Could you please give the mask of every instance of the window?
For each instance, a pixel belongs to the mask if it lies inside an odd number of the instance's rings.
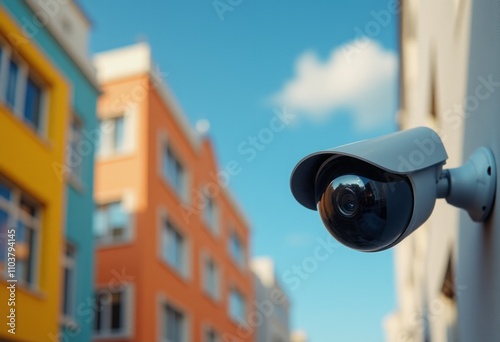
[[[122,336],[128,333],[127,315],[129,303],[131,303],[127,287],[123,287],[117,290],[109,288],[97,291],[96,296],[96,314],[94,324],[95,335],[99,337],[118,336]]]
[[[100,121],[100,129],[99,150],[100,155],[109,155],[121,153],[125,152],[125,131],[126,121],[124,115],[121,115],[110,118],[104,119]]]
[[[162,154],[162,172],[163,176],[170,184],[174,189],[181,199],[186,200],[187,193],[186,188],[185,170],[182,164],[170,147],[164,144]]]
[[[114,150],[118,152],[118,151],[122,151],[124,147],[124,116],[120,116],[113,119],[112,120],[114,123],[114,130],[112,136],[113,140],[113,144],[112,145]]]
[[[24,111],[23,116],[25,121],[33,126],[38,131],[41,127],[41,110],[42,88],[31,78],[33,77],[28,77],[26,88],[26,93],[24,107]]]
[[[3,54],[3,50],[1,44],[0,47],[0,80],[2,79],[2,75],[3,73],[2,68]]]
[[[184,237],[176,227],[168,220],[164,220],[164,225],[162,229],[162,256],[166,262],[180,273],[181,275],[185,276],[187,275],[186,248],[186,243]]]
[[[219,298],[219,272],[218,268],[212,258],[206,257],[204,261],[204,277],[203,275],[204,283],[204,288],[205,292],[215,299]]]
[[[99,205],[95,213],[94,226],[94,232],[98,243],[113,243],[127,241],[130,237],[131,229],[129,221],[129,216],[123,207],[123,203],[119,201],[101,205]]]
[[[275,317],[284,325],[288,324],[287,323],[288,317],[288,310],[285,306],[285,304],[281,303],[283,304],[275,304]],[[284,296],[284,294],[281,294],[281,296]]]
[[[39,236],[41,228],[41,207],[29,198],[17,188],[8,184],[0,179],[0,266],[1,274],[6,275],[7,269],[6,265],[7,257],[7,253],[8,231],[15,229],[16,269],[16,277],[19,282],[35,287],[37,282],[39,254]]]
[[[162,340],[164,342],[183,342],[187,340],[186,327],[186,320],[184,314],[176,309],[169,305],[164,305],[163,321],[163,328],[164,326]]]
[[[205,194],[204,211],[204,219],[206,223],[209,228],[213,233],[217,233],[218,231],[218,217],[217,208],[215,202],[213,198],[207,194]]]
[[[0,99],[11,109],[14,114],[20,118],[38,133],[43,133],[44,127],[44,110],[43,105],[45,92],[44,88],[35,75],[29,70],[29,66],[20,59],[12,57],[12,50],[5,46],[0,46],[0,73],[6,77],[0,78]]]
[[[232,231],[230,238],[229,245],[230,253],[232,258],[236,263],[236,264],[242,268],[246,267],[245,266],[245,253],[244,249],[243,244],[236,233]]]
[[[67,153],[67,162],[72,175],[79,179],[81,178],[82,164],[83,159],[80,151],[82,139],[82,124],[79,118],[75,116],[73,116],[71,124],[70,139],[68,148]]]
[[[18,89],[18,84],[19,66],[15,61],[11,60],[9,62],[7,85],[6,101],[13,111],[16,109],[16,100]]]
[[[210,328],[206,330],[205,335],[205,342],[218,342],[219,340],[218,336],[214,329]]]
[[[232,289],[230,293],[229,302],[229,309],[230,317],[234,320],[239,323],[245,323],[246,309],[245,301],[243,296],[238,290]]]
[[[63,261],[63,265],[64,269],[63,274],[64,279],[63,308],[63,316],[68,319],[74,318],[75,310],[76,281],[76,275],[75,271],[76,263],[75,253],[76,255],[75,247],[67,242]]]

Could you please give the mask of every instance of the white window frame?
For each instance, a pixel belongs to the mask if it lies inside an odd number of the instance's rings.
[[[84,127],[82,119],[77,115],[74,112],[71,116],[71,120],[69,128],[69,140],[67,144],[67,157],[66,161],[68,164],[69,178],[70,182],[75,184],[79,188],[83,187],[82,182],[84,162],[85,156],[82,155],[81,151],[76,151],[72,148],[73,144],[80,147],[83,140],[83,127]],[[76,136],[73,128],[74,121],[78,125],[79,129]],[[79,160],[76,165],[71,165],[73,158]]]
[[[235,228],[231,228],[229,237],[228,242],[228,246],[229,254],[233,263],[242,270],[246,270],[247,266],[247,247],[244,243],[240,236],[240,235]],[[233,255],[232,242],[233,244],[233,237],[235,237],[239,242],[241,254],[242,259],[241,262]]]
[[[0,48],[2,52],[0,56],[0,75],[5,75],[2,77],[0,77],[0,101],[6,105],[7,107],[6,100],[6,88],[8,77],[7,79],[8,65],[7,61],[10,60],[10,50],[3,40],[0,39]]]
[[[214,236],[220,236],[220,230],[221,222],[220,217],[221,217],[220,213],[220,209],[218,203],[215,198],[211,196],[205,188],[203,192],[204,199],[203,204],[203,211],[202,215],[203,217],[203,221],[205,225],[212,234]],[[208,206],[209,200],[212,204],[212,214],[214,222],[209,222],[206,211]]]
[[[158,227],[159,225],[159,254],[160,258],[164,264],[184,279],[189,279],[191,274],[191,269],[190,265],[191,257],[191,248],[189,236],[183,228],[174,220],[170,216],[166,214],[164,210],[160,209],[159,212]],[[167,241],[163,240],[168,237],[165,231],[169,222],[171,227],[181,236],[183,240],[182,255],[182,264],[180,269],[169,261],[164,251],[165,246],[167,245]]]
[[[186,342],[191,341],[190,337],[191,329],[191,324],[190,315],[188,311],[181,306],[177,304],[172,300],[169,299],[162,295],[160,295],[159,304],[159,309],[158,322],[159,320],[158,328],[159,326],[158,333],[159,333],[158,340],[160,342],[172,342],[164,338],[166,331],[168,325],[164,323],[166,320],[166,308],[169,307],[183,315],[183,334],[183,338],[181,342]]]
[[[123,238],[118,240],[114,239],[110,233],[109,224],[106,225],[106,233],[104,238],[100,238],[94,233],[95,244],[99,247],[113,246],[117,245],[130,243],[133,239],[133,229],[134,225],[132,212],[128,209],[126,205],[125,198],[117,198],[113,200],[109,200],[101,202],[96,202],[95,210],[97,211],[99,207],[104,206],[108,206],[114,203],[120,203],[124,212],[126,213],[127,217],[127,223],[124,228],[125,232]]]
[[[125,156],[129,155],[135,151],[136,145],[136,137],[138,133],[137,128],[137,111],[135,107],[126,109],[126,110],[99,116],[99,124],[98,128],[99,132],[99,139],[97,152],[96,154],[98,158],[109,158]],[[114,145],[114,141],[116,134],[116,120],[119,118],[123,118],[123,146],[118,150]],[[107,121],[109,126],[105,126]]]
[[[100,332],[96,332],[95,321],[93,321],[94,326],[92,326],[94,338],[98,339],[115,338],[130,338],[132,335],[132,328],[134,312],[134,296],[135,298],[134,288],[132,283],[128,283],[119,287],[107,285],[107,286],[98,287],[95,292],[96,300],[98,295],[101,293],[105,293],[109,296],[115,293],[122,293],[122,306],[121,317],[123,318],[122,323],[122,330],[115,332],[111,332],[111,301],[107,299],[102,307],[101,318],[101,328]],[[96,313],[95,319],[98,318]],[[98,307],[96,303],[96,311]]]
[[[63,292],[62,310],[63,320],[66,325],[75,326],[76,304],[76,289],[78,285],[77,280],[77,250],[74,244],[67,242],[66,243],[65,249],[63,257]],[[64,297],[66,297],[66,292],[67,290],[64,281],[64,277],[66,269],[71,269],[71,283],[70,292],[68,296],[68,302],[69,300],[68,308],[69,312],[67,313],[64,312]],[[72,256],[68,256],[67,251],[68,248],[73,251]]]
[[[219,342],[222,341],[220,332],[211,325],[209,324],[205,324],[202,329],[202,342],[210,342],[207,335],[210,333],[214,333],[215,335],[215,342]]]
[[[213,257],[209,253],[205,251],[205,252],[201,253],[202,262],[201,263],[202,267],[200,268],[202,273],[201,277],[202,281],[202,287],[204,292],[211,298],[216,301],[220,300],[221,296],[221,269],[219,265]],[[210,261],[214,267],[214,275],[215,279],[214,289],[209,289],[210,285],[208,282],[208,275],[207,273],[208,269],[207,265]]]
[[[165,132],[161,131],[159,134],[158,155],[158,166],[159,174],[161,178],[178,198],[185,203],[188,204],[190,200],[189,188],[190,182],[190,174],[186,166],[187,164],[170,142]],[[163,167],[166,149],[169,149],[171,153],[182,168],[182,189],[177,189],[176,187],[168,177]]]
[[[246,325],[246,319],[248,312],[248,307],[246,299],[244,295],[237,287],[233,285],[233,286],[230,287],[228,302],[228,310],[229,316],[232,320],[238,324]],[[239,296],[242,301],[243,309],[243,317],[237,317],[233,314],[231,305],[231,301],[233,293],[235,293]]]
[[[23,124],[31,129],[37,134],[43,138],[47,138],[48,114],[48,93],[46,84],[35,72],[31,72],[28,64],[17,53],[13,53],[11,46],[0,39],[0,47],[2,50],[0,61],[0,74],[5,76],[0,78],[0,100]],[[40,108],[40,126],[38,129],[27,123],[24,119],[24,110],[26,91],[27,81],[30,76],[41,89]],[[16,89],[14,109],[7,104],[7,87],[9,67],[9,63],[12,59],[19,67]]]
[[[30,267],[31,272],[30,277],[32,279],[31,283],[19,278],[20,267],[16,264],[16,278],[19,284],[36,291],[38,288],[39,282],[40,262],[42,235],[43,210],[41,205],[32,200],[30,196],[23,192],[13,184],[0,176],[0,181],[10,188],[11,192],[11,197],[10,201],[0,197],[0,208],[8,214],[7,230],[12,229],[12,227],[16,227],[16,241],[18,236],[17,227],[17,222],[21,221],[32,230],[33,238],[35,239],[34,246],[34,250],[29,252],[32,257],[31,259],[33,264]],[[20,207],[21,199],[23,196],[38,207],[38,217],[28,217],[21,212]],[[5,267],[5,271],[1,273],[1,277],[7,279],[7,267]],[[17,242],[16,246],[19,247]]]

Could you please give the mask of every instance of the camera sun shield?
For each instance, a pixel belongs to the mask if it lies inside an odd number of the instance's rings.
[[[301,160],[293,170],[290,182],[292,193],[298,202],[309,209],[318,211],[326,228],[338,241],[351,248],[367,252],[381,251],[394,246],[425,222],[432,212],[437,197],[447,190],[448,183],[444,182],[439,183],[443,174],[442,167],[448,157],[438,134],[425,126],[339,147],[330,150],[314,153]],[[438,182],[440,191],[438,195]]]
[[[354,160],[359,160],[393,174],[401,175],[410,174],[437,165],[443,165],[448,156],[447,155],[442,142],[436,132],[426,127],[419,127],[409,130],[395,133],[373,139],[361,141],[308,155],[297,164],[292,173],[290,183],[292,194],[299,203],[311,210],[316,210],[317,199],[315,195],[315,184],[318,172],[324,162],[333,156],[344,156]]]

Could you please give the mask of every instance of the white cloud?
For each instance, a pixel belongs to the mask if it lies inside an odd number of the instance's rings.
[[[285,235],[285,243],[287,247],[305,247],[309,245],[314,241],[313,239],[314,237],[310,234],[302,232],[292,232]]]
[[[394,120],[396,108],[398,56],[392,51],[385,50],[376,42],[368,39],[361,41],[354,41],[332,51],[328,60],[320,61],[314,52],[304,52],[296,61],[296,72],[294,78],[286,82],[283,88],[273,98],[274,104],[284,106],[289,110],[299,113],[314,119],[321,119],[335,114],[336,110],[344,108],[349,109],[353,112],[358,130],[363,130],[386,124]]]

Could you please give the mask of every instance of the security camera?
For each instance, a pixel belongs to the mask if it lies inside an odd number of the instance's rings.
[[[420,127],[372,139],[366,140],[311,154],[300,161],[293,170],[290,183],[292,193],[297,201],[307,208],[319,211],[322,221],[330,233],[343,244],[354,249],[367,252],[381,251],[396,245],[426,221],[432,212],[437,198],[446,198],[448,203],[466,210],[474,221],[479,222],[486,220],[493,206],[496,186],[496,169],[493,154],[488,148],[482,147],[475,151],[467,162],[459,168],[443,170],[443,166],[448,157],[440,137],[430,128]]]

